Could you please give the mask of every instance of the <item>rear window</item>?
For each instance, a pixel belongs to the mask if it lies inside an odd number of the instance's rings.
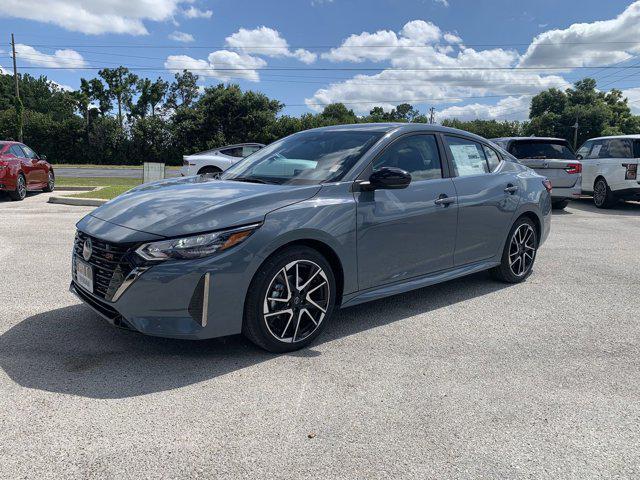
[[[519,159],[567,159],[571,160],[576,159],[575,155],[566,143],[561,142],[543,141],[521,141],[513,142],[509,148],[510,153]]]

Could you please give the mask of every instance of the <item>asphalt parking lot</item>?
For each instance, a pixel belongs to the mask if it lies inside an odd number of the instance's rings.
[[[260,351],[239,337],[195,343],[151,338],[112,328],[67,292],[74,223],[91,208],[45,204],[47,194],[32,194],[23,202],[0,202],[0,478],[509,478],[639,478],[640,466],[640,204],[627,204],[611,211],[598,211],[587,201],[576,202],[553,219],[552,235],[539,252],[534,274],[522,285],[506,286],[479,275],[341,311],[317,345],[298,353],[276,356]]]

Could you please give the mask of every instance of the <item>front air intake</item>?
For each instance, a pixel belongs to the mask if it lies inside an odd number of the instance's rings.
[[[188,311],[193,320],[204,328],[207,324],[210,278],[210,273],[207,273],[202,276],[197,285],[188,306]]]

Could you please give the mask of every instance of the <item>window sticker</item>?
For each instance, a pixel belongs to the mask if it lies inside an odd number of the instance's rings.
[[[597,158],[599,155],[603,145],[601,144],[598,144],[594,145],[590,155],[590,157]]]
[[[475,145],[450,145],[451,150],[458,170],[458,174],[462,176],[481,174],[485,173],[485,160],[479,153]]]

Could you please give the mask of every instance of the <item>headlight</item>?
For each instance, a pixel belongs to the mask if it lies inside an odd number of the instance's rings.
[[[214,253],[226,250],[246,240],[256,229],[260,227],[260,224],[254,224],[243,227],[217,232],[200,234],[192,236],[173,239],[155,242],[147,243],[139,247],[136,252],[139,256],[148,261],[160,261],[170,259],[194,259],[208,256]]]

